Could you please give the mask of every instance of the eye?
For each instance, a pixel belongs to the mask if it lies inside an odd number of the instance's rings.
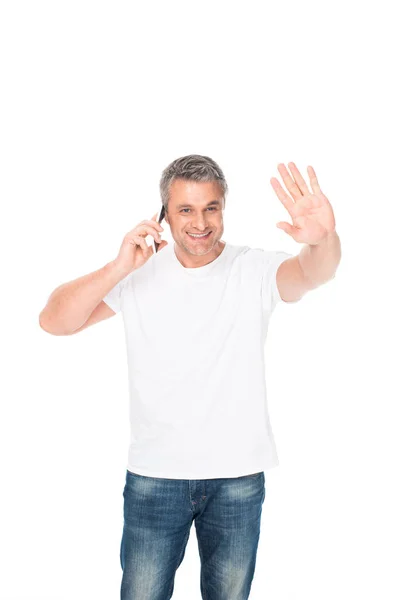
[[[207,210],[215,211],[216,209],[216,207],[208,207]],[[188,208],[184,208],[183,210],[182,208],[180,212],[183,212],[191,210]]]

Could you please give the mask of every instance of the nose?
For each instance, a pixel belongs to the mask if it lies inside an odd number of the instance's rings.
[[[195,229],[200,232],[204,232],[207,228],[207,224],[204,215],[198,215],[192,219],[192,224],[191,226],[193,231]]]

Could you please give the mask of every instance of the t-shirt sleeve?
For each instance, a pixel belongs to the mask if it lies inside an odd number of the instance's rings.
[[[122,289],[121,282],[118,282],[108,293],[103,299],[104,302],[116,313],[120,311],[121,307],[121,293]]]
[[[102,300],[117,314],[121,309],[121,303],[122,295],[127,283],[128,279],[131,274],[130,274],[117,283],[108,293]]]
[[[278,290],[276,277],[278,268],[282,262],[295,255],[282,251],[263,251],[262,282],[262,301],[264,309],[271,313],[279,302],[283,301]]]

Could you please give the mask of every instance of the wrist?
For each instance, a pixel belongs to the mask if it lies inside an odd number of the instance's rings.
[[[131,271],[128,271],[119,264],[116,259],[115,259],[106,264],[106,268],[109,272],[119,277],[119,281],[120,280],[126,277]]]

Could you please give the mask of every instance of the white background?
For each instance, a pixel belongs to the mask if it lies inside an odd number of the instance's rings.
[[[228,182],[224,241],[296,253],[303,247],[276,226],[277,221],[292,221],[269,183],[280,162],[294,161],[308,182],[306,167],[311,163],[334,210],[343,253],[335,279],[311,292],[296,304],[278,305],[271,321],[266,346],[269,410],[281,464],[266,472],[266,491],[252,600],[308,600],[399,599],[399,525],[398,314],[399,156],[398,29],[394,2],[196,2],[3,1],[0,16],[1,92],[1,322],[2,362],[0,430],[1,490],[0,600],[107,600],[118,598],[122,573],[119,561],[125,470],[129,440],[126,350],[121,314],[71,337],[53,337],[39,327],[38,316],[54,287],[100,268],[116,256],[125,233],[160,209],[159,180],[163,168],[178,156],[194,153],[210,156],[221,165]],[[200,599],[200,560],[193,526],[183,562],[176,574],[174,600]],[[166,222],[164,239],[172,239]]]

